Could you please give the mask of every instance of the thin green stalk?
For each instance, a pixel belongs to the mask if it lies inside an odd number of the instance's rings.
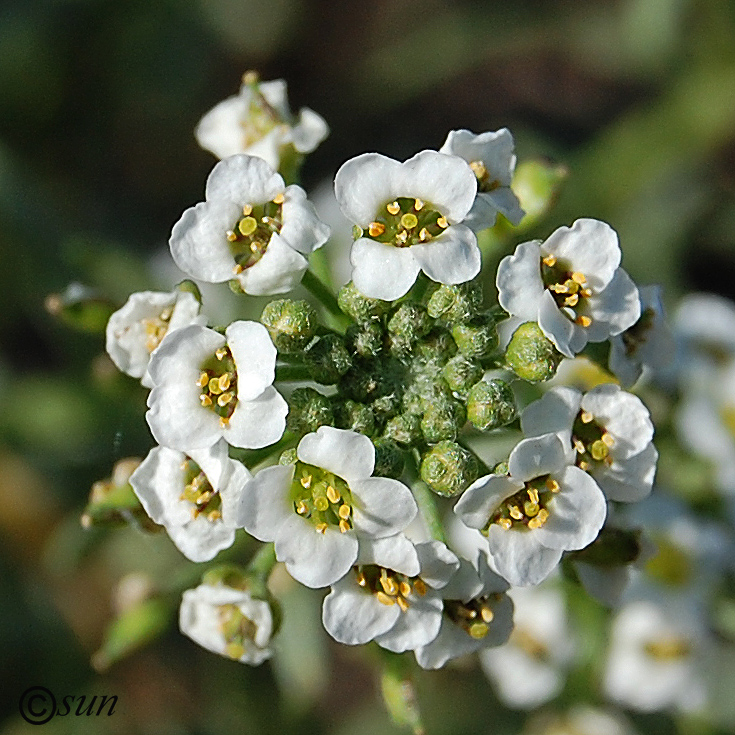
[[[262,546],[254,555],[248,564],[246,571],[264,582],[266,582],[276,562],[276,557],[273,543],[269,543]]]
[[[312,270],[307,270],[304,274],[302,281],[302,285],[337,319],[346,326],[348,324],[348,320],[340,309],[336,298],[326,285],[318,277]]]
[[[246,449],[230,448],[230,456],[234,459],[241,461],[248,469],[252,470],[261,463],[273,457],[277,457],[286,449],[293,445],[297,438],[291,432],[286,431],[281,439],[277,442],[267,447],[253,450]]]

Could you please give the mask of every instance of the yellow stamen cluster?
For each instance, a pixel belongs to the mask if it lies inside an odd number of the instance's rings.
[[[141,322],[144,328],[146,336],[145,346],[149,353],[156,349],[167,332],[173,312],[173,307],[166,307],[158,316],[143,319]]]
[[[550,654],[548,646],[542,641],[537,638],[535,634],[523,627],[517,625],[511,634],[510,641],[519,648],[531,658],[541,662],[549,660]]]
[[[689,642],[682,638],[672,636],[670,637],[663,637],[659,639],[647,641],[644,645],[644,650],[646,654],[660,661],[674,661],[683,659],[689,656],[691,652],[691,646]]]
[[[579,412],[573,425],[572,434],[572,443],[577,455],[575,464],[582,470],[587,471],[596,464],[603,463],[609,466],[614,461],[609,452],[615,443],[614,437],[603,427],[594,420],[594,416],[589,412],[584,410]]]
[[[397,604],[403,613],[410,607],[409,597],[414,592],[421,597],[427,593],[427,586],[420,577],[410,577],[386,568],[373,565],[367,565],[354,568],[358,585],[374,594],[380,603],[389,606]]]
[[[208,520],[213,522],[221,518],[221,496],[215,491],[206,475],[192,459],[186,459],[182,466],[185,476],[185,486],[179,500],[192,502],[192,517],[196,518],[203,514]]]
[[[425,243],[443,232],[449,225],[448,219],[421,199],[415,198],[400,197],[385,205],[385,214],[381,214],[372,222],[368,226],[366,232],[367,236],[378,241],[398,247],[406,247],[419,243]]]
[[[196,384],[201,390],[199,397],[201,406],[212,409],[220,418],[220,423],[223,427],[227,426],[237,404],[237,374],[232,356],[229,347],[225,346],[218,349],[210,360],[203,366]]]
[[[490,178],[490,173],[485,165],[483,161],[478,160],[468,163],[478,181],[478,191],[484,193],[492,191],[502,186],[499,180]]]
[[[316,467],[297,461],[291,491],[295,512],[313,522],[318,533],[325,533],[330,526],[337,526],[344,534],[352,528],[352,496],[348,485],[342,478],[321,468]]]
[[[448,616],[450,620],[461,628],[471,637],[478,640],[483,638],[488,634],[490,626],[495,616],[493,605],[500,599],[500,594],[474,599],[468,602],[463,602],[459,600],[444,600],[444,614]]]
[[[225,604],[217,608],[220,630],[226,643],[225,654],[232,659],[238,660],[244,655],[248,643],[253,642],[257,633],[257,625],[243,613],[237,605],[231,604]]]
[[[592,294],[585,275],[578,271],[572,271],[552,254],[542,258],[542,279],[546,287],[552,294],[558,307],[566,312],[569,317],[577,324],[586,328],[592,324],[592,319],[587,315],[578,313],[578,309],[584,305],[583,299],[589,298]]]
[[[523,527],[532,530],[542,527],[549,518],[549,510],[545,507],[549,498],[561,490],[560,484],[551,477],[546,476],[527,483],[524,488],[506,499],[494,513],[484,531],[485,534],[493,523],[506,530]]]
[[[264,255],[273,234],[280,232],[282,225],[282,207],[284,200],[283,194],[279,194],[271,201],[264,204],[254,205],[245,205],[242,211],[243,215],[232,229],[227,231],[226,235],[235,263],[232,274],[237,275],[256,264]]]

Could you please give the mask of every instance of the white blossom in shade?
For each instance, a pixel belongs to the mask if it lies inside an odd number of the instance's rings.
[[[275,542],[276,558],[283,562],[291,575],[306,586],[317,588],[332,584],[345,575],[356,562],[360,548],[367,540],[391,536],[405,529],[417,514],[417,507],[410,490],[398,480],[372,476],[375,462],[375,447],[367,436],[351,431],[322,426],[316,432],[304,435],[297,448],[296,464],[270,467],[262,470],[249,482],[239,506],[239,524],[259,540]]]
[[[208,561],[234,542],[237,516],[238,499],[251,475],[242,464],[228,457],[226,441],[221,440],[212,446],[186,453],[164,447],[153,448],[129,479],[130,483],[144,508],[153,521],[165,527],[173,542],[186,557],[195,562]]]
[[[201,305],[192,293],[175,290],[170,292],[158,292],[146,291],[131,294],[124,306],[111,315],[106,328],[106,349],[113,362],[122,372],[139,379],[145,387],[153,387],[147,371],[151,356],[167,333],[192,324],[205,325],[206,319],[200,312]]]
[[[611,371],[619,380],[623,387],[630,387],[641,377],[644,367],[656,372],[668,369],[675,359],[676,349],[673,334],[667,322],[661,297],[661,286],[654,285],[640,288],[641,316],[634,325],[610,339],[610,352],[608,364]]]
[[[637,288],[626,272],[620,267],[621,254],[617,234],[608,224],[594,219],[579,219],[570,227],[560,227],[543,242],[536,240],[520,244],[513,255],[505,257],[499,265],[496,281],[499,293],[499,304],[511,315],[525,321],[537,321],[543,332],[565,356],[572,357],[583,349],[588,342],[601,342],[630,328],[639,320],[641,307]]]
[[[429,643],[438,635],[442,620],[443,603],[439,590],[448,583],[459,566],[459,559],[440,541],[428,541],[414,546],[402,533],[391,537],[373,540],[361,545],[360,552],[352,569],[341,579],[332,585],[331,591],[324,600],[322,619],[325,629],[336,641],[349,645],[363,644],[374,640],[382,647],[397,653],[416,649]]]
[[[589,474],[568,463],[568,452],[558,434],[546,434],[542,436],[522,440],[511,453],[508,461],[509,475],[493,474],[480,478],[467,489],[455,506],[454,511],[466,526],[480,530],[486,539],[486,549],[497,572],[513,585],[523,586],[537,584],[548,576],[557,565],[564,550],[577,550],[585,547],[595,539],[606,518],[606,502],[601,490]]]
[[[651,492],[659,454],[652,443],[654,428],[648,410],[638,397],[621,389],[616,384],[602,384],[583,394],[574,388],[556,387],[550,390],[540,399],[528,405],[521,415],[521,429],[526,436],[538,436],[556,431],[569,449],[572,463],[591,474],[610,501],[637,502]]]
[[[636,731],[628,721],[619,713],[585,705],[577,704],[564,714],[545,710],[533,716],[522,731],[522,735],[635,735]]]
[[[484,650],[480,654],[480,662],[485,673],[493,684],[500,699],[509,706],[521,709],[532,709],[553,699],[563,688],[567,671],[575,655],[576,642],[570,629],[564,597],[558,589],[552,586],[545,585],[532,588],[513,588],[508,593],[514,604],[514,628],[507,643],[501,646]]]
[[[439,633],[433,641],[415,649],[415,658],[423,669],[437,669],[443,667],[449,660],[490,647],[501,645],[507,641],[513,627],[512,613],[513,609],[512,601],[505,593],[508,588],[507,582],[488,570],[483,581],[470,562],[460,558],[460,566],[448,583],[440,591],[443,602],[443,614]]]
[[[351,250],[352,279],[358,290],[367,296],[387,300],[394,300],[406,294],[422,270],[432,280],[445,284],[456,284],[470,280],[480,272],[481,258],[475,233],[462,222],[472,207],[477,189],[477,181],[468,163],[456,156],[424,150],[403,163],[376,153],[362,154],[344,163],[335,176],[335,194],[343,214],[363,231]]]
[[[524,212],[517,197],[510,188],[516,162],[513,137],[508,129],[504,128],[497,131],[489,131],[476,135],[467,130],[456,130],[449,133],[446,140],[440,149],[441,153],[458,156],[469,163],[478,181],[478,189],[475,201],[463,223],[477,231],[493,226],[498,212],[505,216],[512,224],[518,225],[523,217]]]
[[[183,593],[179,614],[179,626],[182,633],[204,648],[214,653],[251,665],[259,665],[272,656],[272,651],[269,644],[274,630],[273,616],[269,603],[252,597],[248,591],[221,585],[202,584]]]
[[[286,186],[282,177],[260,158],[242,154],[224,159],[215,165],[207,180],[204,201],[186,210],[173,228],[169,243],[172,256],[177,266],[186,273],[205,282],[218,283],[235,279],[244,292],[255,295],[286,293],[299,283],[308,265],[306,256],[326,242],[329,236],[329,227],[320,220],[302,188],[296,185]]]
[[[237,154],[244,153],[264,159],[273,169],[277,170],[295,153],[304,154],[313,151],[328,135],[329,129],[323,118],[311,109],[302,107],[297,118],[292,115],[288,103],[286,82],[281,79],[260,83],[245,76],[238,95],[232,96],[219,103],[202,118],[196,127],[195,136],[199,145],[221,159]]]
[[[682,606],[667,598],[655,599],[640,599],[629,602],[619,612],[612,623],[608,656],[603,679],[603,691],[616,702],[635,710],[649,712],[674,708],[690,712],[705,705],[706,692],[699,668],[698,656],[702,640],[701,626],[697,612],[686,605]]]
[[[154,385],[149,397],[146,418],[153,436],[159,444],[185,452],[213,445],[222,437],[233,446],[245,448],[260,448],[276,442],[283,435],[288,408],[285,401],[272,385],[275,374],[276,351],[264,326],[256,322],[236,321],[228,326],[224,335],[206,327],[190,326],[167,335],[152,358],[149,369]]]

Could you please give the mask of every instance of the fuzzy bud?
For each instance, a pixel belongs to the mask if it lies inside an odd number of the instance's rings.
[[[340,289],[338,296],[338,305],[342,312],[349,316],[356,322],[360,323],[378,319],[386,313],[390,307],[390,302],[367,297],[360,293],[351,281]]]
[[[347,329],[345,337],[346,345],[351,352],[356,353],[364,357],[377,357],[383,348],[384,331],[379,321],[371,321],[352,325]]]
[[[451,335],[444,328],[438,328],[433,330],[424,338],[419,341],[416,346],[415,350],[416,354],[425,360],[438,361],[443,364],[457,354],[457,346]]]
[[[434,443],[444,440],[454,440],[466,421],[466,409],[459,401],[451,399],[429,403],[426,407],[421,422],[421,430],[425,439],[429,443]]]
[[[490,355],[498,347],[498,336],[495,321],[490,314],[485,313],[476,316],[467,322],[455,324],[452,329],[452,335],[460,352],[466,357],[479,359]]]
[[[333,334],[328,334],[321,337],[307,348],[304,353],[304,360],[311,376],[316,382],[327,385],[336,383],[351,367],[352,361],[341,337]]]
[[[428,334],[434,324],[423,306],[414,302],[404,302],[397,307],[389,319],[387,326],[391,335],[412,344],[416,343],[419,339]]]
[[[502,380],[495,379],[487,381],[483,380],[475,384],[470,391],[467,400],[467,418],[478,429],[488,431],[507,425],[517,417],[517,411],[514,395],[509,385]]]
[[[434,318],[440,318],[450,323],[458,323],[468,321],[479,313],[483,297],[481,285],[476,280],[465,283],[454,285],[442,285],[433,292],[427,304],[427,309],[430,316]]]
[[[405,463],[404,454],[395,442],[391,439],[383,437],[373,440],[375,448],[375,464],[373,475],[378,476],[388,477],[396,479],[400,478],[403,472]]]
[[[392,439],[400,444],[410,446],[420,441],[422,437],[420,416],[412,413],[402,413],[392,418],[387,422],[384,433],[386,437]]]
[[[454,357],[448,361],[442,370],[442,376],[451,390],[461,395],[466,396],[471,387],[481,379],[484,372],[479,363],[460,354]]]
[[[421,478],[434,493],[445,497],[456,497],[478,478],[478,468],[476,459],[469,451],[452,441],[443,441],[435,445],[423,458],[420,467]]]
[[[319,426],[326,425],[333,425],[334,419],[330,399],[312,388],[306,387],[294,390],[289,399],[289,411],[286,421],[287,429],[298,435],[302,435],[316,431]]]
[[[263,310],[260,321],[267,329],[275,346],[279,352],[290,353],[302,351],[315,335],[317,326],[317,313],[305,300],[280,299],[269,302]]]
[[[506,363],[518,377],[530,382],[536,382],[547,381],[555,375],[563,356],[543,333],[539,325],[535,322],[526,322],[516,329],[506,350],[505,357]]]
[[[375,417],[373,412],[369,406],[350,400],[335,400],[333,407],[336,428],[347,429],[370,436],[375,430]]]

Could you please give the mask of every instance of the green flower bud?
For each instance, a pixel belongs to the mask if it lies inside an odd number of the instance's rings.
[[[298,459],[297,454],[296,448],[291,448],[283,451],[279,458],[278,465],[288,465],[295,464]]]
[[[349,350],[364,357],[376,357],[383,351],[384,331],[379,321],[372,321],[358,324],[352,325],[347,329],[345,337],[346,345]]]
[[[405,362],[408,361],[413,353],[413,343],[407,338],[403,336],[392,334],[390,334],[387,341],[388,350],[392,356]]]
[[[420,467],[421,478],[434,493],[447,497],[453,497],[459,495],[473,482],[477,479],[479,469],[474,455],[453,441],[443,441],[435,445],[423,458]]]
[[[414,302],[404,302],[397,307],[389,319],[387,326],[390,333],[412,344],[429,333],[434,323],[423,306]]]
[[[263,310],[260,320],[267,329],[275,346],[279,352],[290,353],[302,351],[315,335],[318,322],[316,311],[304,300],[279,299],[269,302]]]
[[[498,336],[494,318],[490,314],[486,313],[475,316],[467,322],[453,324],[452,335],[460,352],[468,358],[482,358],[488,356],[498,347]]]
[[[201,306],[202,302],[202,297],[201,292],[197,284],[193,281],[189,279],[185,279],[180,282],[175,286],[177,290],[183,293],[191,293],[199,303]]]
[[[517,417],[517,411],[514,394],[509,385],[502,380],[495,379],[487,381],[483,380],[474,385],[469,393],[467,401],[467,418],[477,428],[486,431],[492,430],[507,425]]]
[[[429,443],[434,443],[444,440],[454,440],[466,421],[466,409],[460,402],[453,399],[448,400],[431,403],[426,406],[421,422],[421,430],[425,439]]]
[[[381,420],[385,420],[394,416],[399,412],[401,405],[401,399],[394,393],[390,393],[374,400],[371,407],[377,418]]]
[[[107,322],[117,307],[112,302],[96,293],[93,289],[73,282],[61,293],[48,295],[45,300],[45,307],[48,313],[59,319],[67,325],[77,330],[104,335]]]
[[[563,356],[543,333],[539,325],[535,322],[526,322],[518,327],[514,333],[506,350],[505,357],[506,363],[518,377],[530,382],[539,382],[548,380],[555,375]]]
[[[353,360],[352,368],[345,374],[339,382],[339,393],[358,402],[368,404],[383,396],[388,395],[399,390],[404,380],[405,368],[395,361],[360,358],[356,356]]]
[[[432,318],[439,318],[451,323],[455,323],[468,321],[479,313],[483,297],[481,285],[476,280],[456,285],[442,285],[433,292],[427,304],[427,311]]]
[[[443,364],[457,353],[457,346],[451,335],[443,328],[435,328],[423,339],[419,340],[415,348],[417,355],[425,360],[437,361],[441,364]]]
[[[333,404],[333,410],[335,421],[336,428],[349,429],[369,436],[375,432],[375,417],[373,412],[369,406],[347,399],[349,400],[335,400]]]
[[[289,411],[286,420],[287,429],[298,435],[314,432],[320,425],[333,425],[334,419],[330,399],[312,388],[305,387],[294,390],[288,401]]]
[[[420,416],[412,413],[402,413],[390,419],[387,423],[384,432],[385,436],[401,444],[409,446],[414,445],[422,439],[421,424],[421,420]]]
[[[448,361],[442,370],[442,376],[451,390],[461,395],[466,395],[472,386],[482,378],[484,372],[479,363],[460,354],[454,357]]]
[[[337,383],[342,376],[351,368],[352,361],[341,337],[333,334],[328,334],[321,337],[310,345],[304,352],[304,361],[312,378],[317,382],[327,385]]]
[[[502,461],[495,465],[492,471],[492,474],[501,475],[509,475],[509,466],[507,460],[506,461]]]
[[[378,319],[388,312],[391,303],[383,300],[367,297],[360,293],[351,281],[340,289],[337,299],[339,308],[356,322],[360,323]]]
[[[395,442],[391,439],[385,437],[372,440],[375,447],[375,467],[373,473],[374,476],[379,476],[388,477],[396,479],[400,478],[404,470],[405,460],[404,454]]]
[[[568,176],[568,170],[564,166],[540,160],[528,160],[519,164],[515,169],[512,186],[514,192],[519,199],[522,207],[526,214],[516,231],[521,230],[526,231],[538,223],[547,213],[555,203],[562,185]]]

